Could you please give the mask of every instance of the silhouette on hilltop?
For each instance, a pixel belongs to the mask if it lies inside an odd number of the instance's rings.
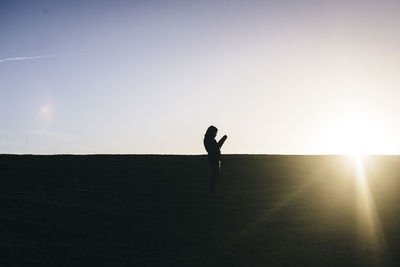
[[[203,142],[206,150],[208,154],[208,159],[211,169],[211,174],[209,182],[209,189],[210,193],[214,193],[216,184],[220,174],[221,162],[221,154],[220,150],[227,138],[227,135],[224,135],[218,142],[215,140],[218,130],[215,126],[211,125],[208,128],[205,134]]]

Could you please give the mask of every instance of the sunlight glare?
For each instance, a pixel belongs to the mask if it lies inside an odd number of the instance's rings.
[[[391,154],[393,149],[386,135],[378,124],[358,114],[353,115],[331,127],[327,144],[325,144],[328,153],[353,155],[356,158],[362,158],[366,155],[371,154]]]

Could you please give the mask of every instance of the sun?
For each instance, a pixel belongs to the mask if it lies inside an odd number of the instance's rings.
[[[369,154],[392,154],[392,148],[390,145],[388,135],[383,130],[379,123],[359,114],[352,114],[345,119],[333,125],[332,126],[329,132],[329,137],[325,146],[330,153],[339,154],[345,154],[353,156],[360,159]]]

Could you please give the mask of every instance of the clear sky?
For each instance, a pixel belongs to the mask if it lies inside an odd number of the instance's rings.
[[[301,154],[348,153],[356,150],[367,153],[400,153],[400,36],[400,1],[323,1],[319,0],[239,1],[83,1],[1,1],[0,6],[0,153],[29,153],[48,154],[71,153],[135,153],[204,154],[202,140],[207,127],[212,124],[219,128],[219,136],[229,135],[222,153],[264,153]]]

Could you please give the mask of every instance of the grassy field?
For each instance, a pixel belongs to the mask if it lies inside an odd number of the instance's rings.
[[[343,156],[283,156],[261,155],[223,155],[222,173],[215,196],[208,193],[209,167],[205,156],[118,155],[74,156],[24,156],[0,155],[0,266],[377,266],[400,266],[400,156],[375,156],[364,159],[365,183],[360,182],[353,159]]]

